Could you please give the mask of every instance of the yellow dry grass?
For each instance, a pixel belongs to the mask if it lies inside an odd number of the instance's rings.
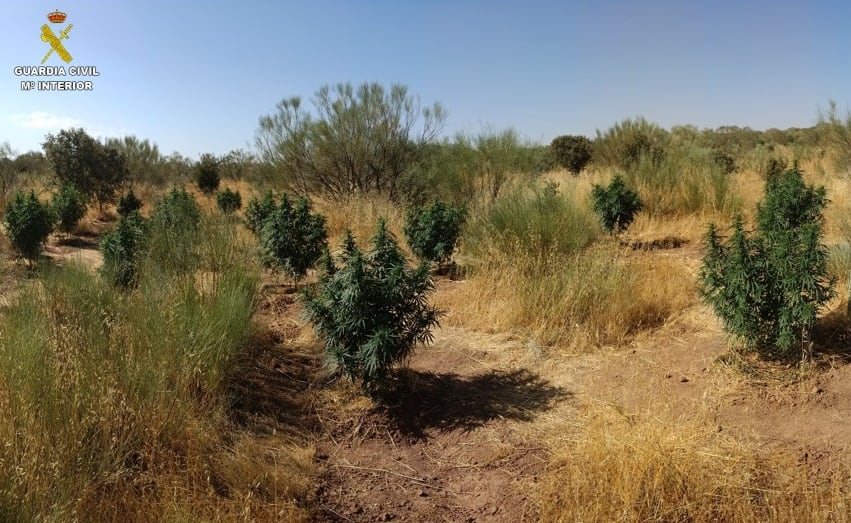
[[[673,315],[689,306],[695,300],[693,275],[677,258],[628,251],[611,246],[604,246],[563,257],[555,256],[547,260],[519,257],[495,260],[490,264],[478,269],[464,282],[450,286],[436,298],[437,307],[449,311],[445,319],[447,324],[491,332],[521,332],[533,338],[537,343],[575,348],[621,343],[636,333],[662,325]]]
[[[840,466],[832,467],[829,472],[819,474],[783,451],[762,447],[758,442],[727,435],[705,419],[661,419],[651,411],[633,416],[624,415],[615,409],[595,406],[580,414],[570,431],[552,444],[552,459],[540,484],[541,520],[557,522],[591,521],[632,522],[666,521],[715,522],[719,521],[756,522],[776,521],[817,522],[849,520],[848,505],[851,500],[848,490],[849,470]]]

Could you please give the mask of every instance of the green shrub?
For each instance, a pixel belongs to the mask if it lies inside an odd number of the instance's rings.
[[[658,167],[664,160],[666,155],[666,151],[661,145],[654,143],[646,134],[637,134],[626,142],[621,161],[621,166],[625,169],[631,169],[637,167],[641,161],[649,161],[654,167]]]
[[[65,233],[70,233],[75,228],[77,224],[85,215],[87,207],[82,194],[72,185],[68,184],[64,184],[53,198],[52,202],[53,212],[57,218],[59,230]]]
[[[658,125],[650,122],[643,118],[634,119],[627,119],[616,124],[603,133],[598,130],[594,142],[594,160],[596,164],[622,169],[629,169],[633,167],[645,156],[652,159],[658,163],[664,157],[666,149],[670,141],[670,134]]]
[[[534,145],[524,140],[516,130],[509,128],[502,131],[485,130],[473,136],[459,134],[451,141],[421,145],[418,150],[417,159],[399,178],[399,196],[408,204],[418,206],[435,198],[456,203],[497,197],[517,174],[530,176],[551,170],[555,167],[549,147]]]
[[[267,191],[261,200],[255,197],[248,202],[245,213],[246,217],[246,226],[253,232],[259,236],[264,222],[276,208],[276,206],[273,195],[271,191]]]
[[[620,176],[616,175],[607,187],[595,184],[592,191],[593,206],[604,228],[610,233],[619,233],[625,230],[633,221],[636,213],[642,209],[642,203],[637,193],[627,187]]]
[[[206,194],[211,194],[217,190],[220,184],[219,163],[217,159],[212,155],[208,154],[203,154],[195,167],[195,176],[197,185],[200,190]]]
[[[229,189],[225,189],[225,190],[217,194],[217,204],[220,210],[225,213],[231,214],[242,207],[242,199],[240,193],[237,191],[233,191]]]
[[[261,117],[256,141],[262,160],[273,166],[282,182],[300,193],[321,193],[336,198],[375,190],[396,199],[400,177],[415,163],[418,149],[433,142],[447,119],[445,110],[437,103],[430,107],[421,107],[418,97],[409,94],[405,86],[394,84],[387,88],[377,83],[364,83],[358,86],[343,83],[332,86],[327,85],[320,88],[311,99],[313,111],[298,96],[282,100],[273,114]]]
[[[840,173],[844,173],[851,169],[851,111],[847,111],[844,115],[839,114],[836,101],[830,101],[827,109],[819,111],[817,127],[818,141],[825,147],[832,160],[835,170]]]
[[[463,231],[463,240],[466,252],[479,261],[486,261],[496,253],[515,255],[533,254],[541,259],[551,253],[570,254],[583,249],[592,243],[599,235],[601,231],[592,212],[569,194],[560,193],[555,184],[550,183],[542,187],[524,188],[518,189],[499,198],[489,207],[475,209]]]
[[[89,135],[82,129],[64,129],[56,135],[48,134],[43,145],[44,150],[57,179],[63,184],[72,184],[88,199],[94,197],[102,208],[103,203],[113,202],[116,193],[127,180],[129,175],[125,156],[116,148],[102,144]]]
[[[49,235],[53,230],[55,217],[49,205],[40,202],[33,191],[27,196],[17,191],[12,201],[6,206],[3,219],[6,230],[14,248],[24,257],[29,260],[34,260],[39,256]]]
[[[712,150],[712,160],[721,170],[724,174],[729,175],[735,172],[737,168],[737,165],[734,157],[728,153],[718,150]]]
[[[741,203],[734,178],[727,174],[714,159],[712,150],[688,143],[680,143],[673,145],[669,145],[664,155],[656,159],[652,154],[640,156],[638,163],[623,172],[624,182],[642,195],[645,211],[652,216],[665,216],[704,212],[718,213],[731,216],[738,210]]]
[[[300,197],[294,206],[286,194],[282,198],[280,205],[275,208],[263,223],[260,236],[266,258],[267,265],[279,268],[297,281],[304,276],[309,268],[316,264],[327,245],[327,232],[325,226],[325,218],[319,214],[311,214],[311,203],[304,197]]]
[[[407,268],[403,255],[382,219],[372,240],[372,250],[365,256],[357,246],[349,231],[347,231],[339,268],[327,252],[324,260],[325,270],[318,283],[303,292],[307,316],[320,336],[325,339],[325,348],[330,358],[348,377],[361,380],[366,388],[382,387],[391,368],[410,354],[417,342],[431,342],[431,329],[438,324],[439,312],[427,303],[427,296],[434,288],[426,263],[415,269]]]
[[[586,136],[574,136],[568,135],[556,137],[551,143],[550,147],[555,161],[561,166],[567,169],[574,174],[579,174],[591,159],[593,144]]]
[[[741,216],[736,218],[730,238],[723,242],[712,223],[707,234],[707,248],[701,271],[701,295],[723,322],[726,330],[744,343],[745,347],[754,349],[765,356],[791,356],[797,346],[799,354],[806,355],[806,343],[819,309],[834,295],[833,282],[827,271],[827,250],[821,241],[824,222],[822,213],[827,203],[824,187],[805,186],[797,166],[778,177],[767,180],[764,199],[757,209],[757,230],[754,235],[745,231]]]
[[[453,253],[467,215],[466,205],[452,206],[435,199],[430,207],[410,211],[407,215],[404,230],[409,245],[414,253],[422,260],[441,263],[449,260]]]
[[[199,236],[199,226],[201,219],[201,211],[193,196],[184,190],[174,189],[155,203],[150,220],[149,252],[146,261],[153,265],[152,271],[161,271],[167,274],[192,274],[198,266],[197,247]]]
[[[101,269],[101,274],[115,285],[123,287],[135,286],[138,280],[141,259],[144,254],[147,231],[147,224],[136,210],[120,217],[116,229],[104,235],[101,241],[100,248],[103,255],[104,263]]]
[[[128,193],[120,198],[117,207],[117,211],[120,216],[125,216],[135,211],[139,211],[142,206],[142,202],[134,193],[131,188]]]
[[[90,272],[88,267],[72,262],[60,267],[49,267],[40,274],[38,285],[25,285],[0,312],[0,396],[0,440],[9,444],[0,445],[0,512],[2,521],[92,521],[113,520],[119,512],[122,520],[151,519],[161,521],[175,519],[175,507],[185,511],[185,520],[205,520],[211,512],[208,495],[201,504],[165,501],[158,491],[179,488],[188,492],[210,488],[203,470],[217,476],[225,471],[207,451],[229,445],[222,439],[232,396],[229,391],[251,334],[258,274],[238,265],[200,288],[194,280],[169,280],[159,273],[142,274],[139,288],[126,294]]]

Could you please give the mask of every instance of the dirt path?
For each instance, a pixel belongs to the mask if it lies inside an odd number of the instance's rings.
[[[329,521],[537,521],[537,509],[528,489],[546,464],[547,454],[541,443],[528,439],[529,431],[522,427],[559,402],[570,402],[570,392],[555,386],[528,368],[503,364],[497,369],[495,350],[519,350],[504,340],[474,334],[458,329],[438,330],[433,347],[418,351],[403,378],[406,391],[388,401],[391,406],[366,409],[325,422],[326,436],[317,446],[317,455],[326,467],[319,487],[316,520]]]

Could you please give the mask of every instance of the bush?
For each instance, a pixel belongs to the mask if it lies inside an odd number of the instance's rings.
[[[123,287],[135,286],[138,280],[141,259],[144,253],[147,230],[147,225],[138,212],[134,211],[120,217],[116,229],[104,235],[100,245],[100,249],[103,255],[104,263],[101,269],[101,274],[115,285]]]
[[[551,143],[552,154],[558,164],[567,169],[574,174],[579,174],[591,159],[592,155],[592,143],[586,136],[558,136]]]
[[[438,324],[439,312],[427,303],[427,296],[434,288],[426,263],[415,269],[407,268],[403,255],[382,218],[372,241],[372,250],[364,256],[348,230],[344,242],[344,251],[339,260],[342,265],[338,267],[327,252],[324,259],[325,271],[317,285],[309,287],[303,294],[308,318],[325,341],[325,347],[329,357],[350,378],[359,379],[366,388],[382,387],[391,368],[410,354],[417,342],[426,343],[432,340],[431,329]]]
[[[549,148],[532,144],[522,138],[515,129],[507,128],[501,131],[487,129],[473,136],[458,134],[453,141],[420,145],[418,149],[417,160],[399,179],[399,189],[401,198],[410,204],[419,205],[434,198],[457,203],[468,201],[497,198],[517,175],[534,175],[554,169]]]
[[[594,142],[594,164],[604,165],[615,168],[626,169],[631,169],[645,156],[652,159],[658,163],[664,157],[666,149],[670,141],[670,135],[657,124],[649,122],[642,117],[635,120],[628,119],[614,125],[604,133],[597,131],[596,138]]]
[[[827,271],[827,250],[821,241],[824,222],[822,213],[827,202],[824,188],[805,185],[797,166],[779,177],[767,180],[764,201],[757,209],[757,234],[746,233],[741,216],[736,217],[731,237],[724,243],[711,223],[707,235],[707,249],[701,269],[701,295],[723,322],[726,330],[744,343],[746,348],[752,348],[766,356],[791,356],[797,345],[799,354],[806,355],[806,343],[820,307],[833,297],[832,280]]]
[[[46,155],[59,181],[64,184],[72,184],[88,198],[95,198],[101,204],[114,201],[115,194],[126,181],[129,176],[125,158],[117,149],[102,144],[90,136],[82,129],[61,130],[58,135],[48,134],[43,145]]]
[[[87,208],[82,195],[73,185],[68,184],[64,184],[53,198],[52,202],[53,212],[57,218],[59,230],[65,233],[70,233],[85,214]]]
[[[639,134],[626,142],[621,161],[622,168],[631,169],[635,168],[643,161],[648,161],[654,166],[659,166],[664,160],[666,155],[666,151],[661,145],[654,143],[646,134]]]
[[[725,152],[718,150],[713,150],[711,158],[715,165],[719,167],[724,174],[728,175],[732,174],[736,171],[737,167],[735,159],[733,156]]]
[[[632,222],[636,213],[642,209],[642,203],[637,193],[627,187],[620,176],[616,175],[607,188],[595,183],[592,193],[593,206],[604,228],[610,233],[619,233],[625,230]]]
[[[245,211],[246,219],[246,226],[253,232],[258,235],[260,234],[263,224],[272,212],[277,208],[271,191],[268,191],[261,200],[255,197],[249,201]]]
[[[665,153],[657,158],[652,153],[639,156],[638,163],[623,172],[624,180],[628,186],[643,195],[644,211],[651,216],[659,216],[682,215],[701,212],[717,213],[732,216],[738,209],[741,203],[735,181],[715,159],[711,149],[688,143],[676,143],[668,146]]]
[[[142,206],[142,202],[134,193],[132,189],[128,193],[120,198],[117,207],[117,211],[120,216],[126,216],[135,211],[139,211]]]
[[[209,495],[208,473],[235,495],[253,497],[258,488],[271,492],[281,489],[280,482],[265,479],[267,468],[250,474],[250,481],[232,478],[231,431],[220,429],[230,424],[234,381],[251,333],[258,275],[239,265],[200,287],[195,280],[171,280],[158,273],[142,274],[139,288],[130,293],[122,292],[73,261],[61,267],[49,267],[40,274],[38,285],[25,285],[0,311],[0,395],[0,441],[18,443],[0,446],[0,519],[7,521],[75,520],[108,521],[120,513],[122,521],[170,520],[179,512],[187,520],[202,520],[232,512],[229,500]],[[177,502],[169,492],[176,487],[187,493]],[[256,515],[269,501],[249,505]],[[281,520],[298,520],[283,514]],[[275,502],[276,514],[282,503]]]
[[[217,190],[220,184],[219,164],[217,159],[212,155],[208,154],[204,154],[198,163],[195,167],[195,176],[197,185],[200,190],[206,194],[211,194]]]
[[[21,192],[16,193],[12,201],[6,207],[3,220],[8,235],[15,249],[24,257],[29,260],[34,260],[39,256],[49,235],[53,230],[55,217],[49,205],[40,202],[32,190],[27,197]]]
[[[466,205],[452,206],[435,199],[430,207],[411,211],[407,214],[404,231],[411,249],[420,259],[431,262],[443,263],[451,258],[467,215]]]
[[[414,164],[419,148],[434,141],[445,121],[446,115],[439,103],[423,109],[417,98],[409,94],[406,87],[395,84],[387,88],[377,83],[363,83],[357,87],[347,84],[321,87],[312,99],[314,110],[307,108],[299,97],[281,100],[275,114],[261,117],[256,141],[263,161],[272,165],[288,185],[301,193],[320,191],[331,197],[342,197],[357,193],[375,191],[396,199],[400,177]]]
[[[201,211],[193,196],[183,190],[173,189],[171,192],[156,202],[150,218],[150,250],[147,260],[154,266],[151,270],[171,274],[192,274],[197,267],[198,263],[196,250],[199,237],[199,226],[201,218]]]
[[[579,251],[591,244],[601,233],[592,212],[585,205],[581,205],[571,193],[559,193],[555,184],[550,183],[542,187],[516,190],[497,199],[494,204],[473,214],[464,229],[463,238],[466,253],[481,262],[491,259],[495,253],[519,256],[531,253],[541,259],[553,253],[570,254]]]
[[[285,193],[280,204],[273,210],[264,222],[261,231],[261,240],[266,258],[267,265],[280,268],[296,281],[300,280],[313,265],[318,261],[327,245],[327,232],[325,226],[325,218],[319,214],[312,214],[310,201],[301,196],[294,206]]]
[[[229,189],[225,189],[225,190],[217,194],[217,204],[220,210],[226,214],[230,214],[241,208],[242,204],[241,194],[237,191],[233,191]]]

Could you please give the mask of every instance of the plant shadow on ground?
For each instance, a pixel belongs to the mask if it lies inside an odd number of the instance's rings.
[[[99,249],[98,237],[73,236],[57,239],[56,245],[82,249],[97,250]]]
[[[833,310],[819,318],[815,325],[812,336],[814,351],[815,355],[827,357],[845,364],[851,363],[851,319],[845,310]]]
[[[561,387],[557,387],[526,369],[522,369],[505,372],[492,372],[468,377],[450,373],[432,373],[402,368],[391,384],[379,394],[380,405],[377,409],[385,414],[393,425],[402,435],[415,440],[425,440],[431,430],[443,433],[458,430],[469,432],[497,419],[531,421],[537,413],[550,409],[559,401],[573,396]]]
[[[315,388],[321,369],[321,361],[314,355],[283,349],[279,334],[262,328],[250,341],[245,351],[245,359],[231,378],[228,387],[230,417],[237,426],[249,429],[257,433],[273,432],[289,426],[302,434],[307,434],[317,429],[317,420],[311,413],[311,393]]]
[[[817,320],[811,334],[811,350],[809,355],[796,351],[784,356],[780,355],[758,357],[755,353],[743,353],[731,350],[719,356],[718,361],[736,368],[744,374],[761,382],[769,383],[780,382],[790,383],[813,377],[814,372],[819,373],[827,371],[835,367],[851,364],[851,317],[842,309],[829,311]]]

